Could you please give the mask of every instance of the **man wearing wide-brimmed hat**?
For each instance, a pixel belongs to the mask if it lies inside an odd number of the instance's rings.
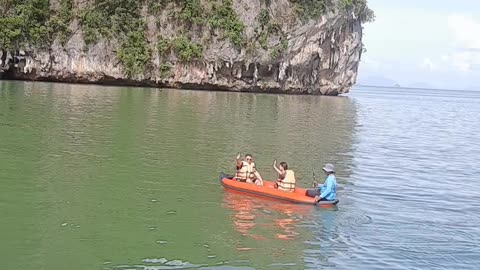
[[[324,184],[320,184],[314,183],[314,190],[307,190],[306,195],[311,197],[315,197],[315,201],[332,201],[336,199],[336,186],[335,167],[331,164],[326,164],[322,169],[327,176]]]

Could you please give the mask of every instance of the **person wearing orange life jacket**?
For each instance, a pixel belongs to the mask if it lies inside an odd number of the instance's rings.
[[[256,169],[255,163],[253,162],[253,158],[251,154],[246,154],[244,160],[240,160],[240,154],[238,154],[236,158],[236,173],[234,178],[238,181],[250,183],[254,183],[258,185],[263,185],[263,179],[260,174]]]
[[[273,165],[274,170],[278,173],[277,181],[275,186],[277,189],[285,191],[290,192],[294,191],[295,187],[296,180],[295,175],[293,170],[289,170],[288,168],[288,164],[285,162],[280,162],[280,166],[278,168],[276,165],[276,160],[274,160]]]

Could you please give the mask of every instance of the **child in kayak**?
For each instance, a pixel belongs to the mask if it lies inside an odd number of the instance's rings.
[[[336,198],[336,188],[337,182],[336,184],[335,169],[332,164],[324,164],[326,165],[322,168],[327,176],[324,184],[320,184],[314,183],[314,188],[316,189],[311,190],[307,190],[306,195],[310,197],[315,197],[315,201],[334,201]]]
[[[293,170],[288,170],[288,166],[286,162],[280,162],[280,166],[278,168],[276,165],[276,160],[274,160],[273,165],[274,170],[278,173],[277,181],[275,185],[276,188],[280,190],[291,192],[295,189],[296,178]]]

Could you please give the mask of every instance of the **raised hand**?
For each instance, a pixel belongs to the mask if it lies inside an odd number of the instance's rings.
[[[241,155],[240,154],[239,152],[238,155],[236,157],[237,160],[239,160]]]
[[[276,158],[273,162],[273,167],[276,167]]]

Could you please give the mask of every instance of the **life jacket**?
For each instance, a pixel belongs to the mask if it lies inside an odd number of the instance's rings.
[[[245,181],[248,179],[252,180],[252,181],[256,179],[256,177],[254,173],[256,170],[254,161],[250,164],[249,165],[246,161],[242,161],[242,166],[239,168],[237,168],[237,173],[236,171],[235,179],[238,181]]]
[[[295,188],[295,181],[296,183],[295,175],[293,170],[286,170],[286,172],[285,177],[277,182],[279,191],[280,190],[287,191],[293,191]]]

